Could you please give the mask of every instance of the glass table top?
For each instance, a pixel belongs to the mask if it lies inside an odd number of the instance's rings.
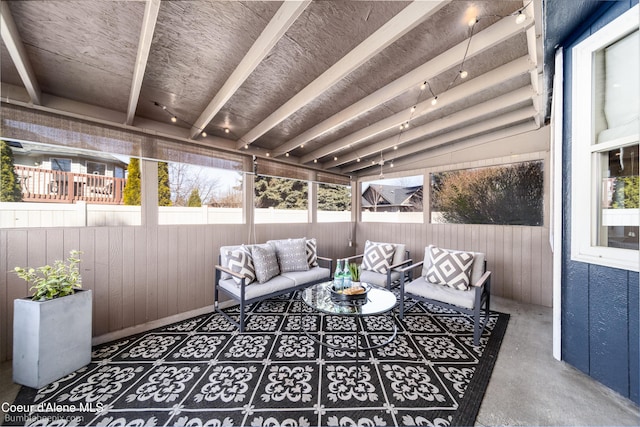
[[[384,288],[373,285],[366,285],[371,288],[367,294],[367,299],[366,303],[357,305],[343,302],[334,302],[331,297],[330,287],[332,286],[332,282],[324,282],[307,288],[302,291],[301,298],[308,306],[328,314],[349,315],[359,315],[363,316],[381,314],[390,310],[396,305],[397,301],[396,296],[390,291]]]

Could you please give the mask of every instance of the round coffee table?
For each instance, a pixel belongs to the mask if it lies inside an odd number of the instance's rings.
[[[332,315],[361,317],[365,316],[378,315],[389,312],[397,304],[397,298],[392,292],[384,288],[373,285],[368,285],[370,289],[367,294],[367,299],[358,303],[342,301],[338,302],[332,300],[330,288],[333,282],[326,282],[317,284],[303,290],[301,294],[301,300],[310,307],[321,312]],[[355,351],[356,355],[356,362],[358,359],[358,354],[360,350],[370,350],[385,346],[394,340],[397,335],[397,325],[393,321],[393,329],[391,337],[384,341],[375,345],[370,346],[360,347],[359,342],[359,337],[361,333],[360,322],[356,318],[355,348],[347,348],[328,343],[314,336],[307,330],[303,329],[304,333],[311,339],[319,344],[333,349],[340,350]]]

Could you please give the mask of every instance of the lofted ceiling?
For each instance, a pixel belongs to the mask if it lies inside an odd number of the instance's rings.
[[[409,164],[438,147],[467,140],[514,135],[541,127],[548,116],[548,86],[543,71],[542,0],[438,1],[228,1],[206,0],[176,1],[49,0],[37,1],[2,1],[1,100],[174,137],[186,144],[195,143],[350,175],[371,173],[383,160]],[[515,22],[521,11],[526,20]]]

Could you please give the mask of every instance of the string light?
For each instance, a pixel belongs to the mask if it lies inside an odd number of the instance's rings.
[[[527,16],[520,10],[517,15],[516,18],[515,22],[519,25],[525,22],[527,18]]]
[[[160,102],[153,101],[154,105],[160,108],[170,116],[170,121],[173,123],[177,123],[178,121],[183,122],[191,127],[195,128],[196,126],[180,118],[175,114],[169,110],[167,106],[159,103]],[[207,137],[207,132],[203,129],[198,129],[199,132],[202,138]],[[229,134],[231,130],[228,128],[223,128],[224,133]],[[244,147],[248,149],[248,145]]]

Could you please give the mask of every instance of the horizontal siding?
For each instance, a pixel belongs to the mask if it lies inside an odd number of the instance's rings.
[[[348,240],[353,231],[351,223],[325,223],[321,224],[272,224],[255,226],[255,239],[245,225],[180,225],[149,227],[113,227],[0,229],[0,252],[6,256],[0,256],[0,362],[11,358],[13,334],[13,299],[29,296],[28,285],[12,272],[14,266],[40,266],[66,257],[71,249],[83,250],[81,268],[83,288],[94,290],[93,335],[100,336],[213,304],[214,265],[217,261],[220,246],[265,241],[271,239],[294,237],[315,237],[318,242],[319,255],[334,258],[351,256],[355,249],[348,247]]]

